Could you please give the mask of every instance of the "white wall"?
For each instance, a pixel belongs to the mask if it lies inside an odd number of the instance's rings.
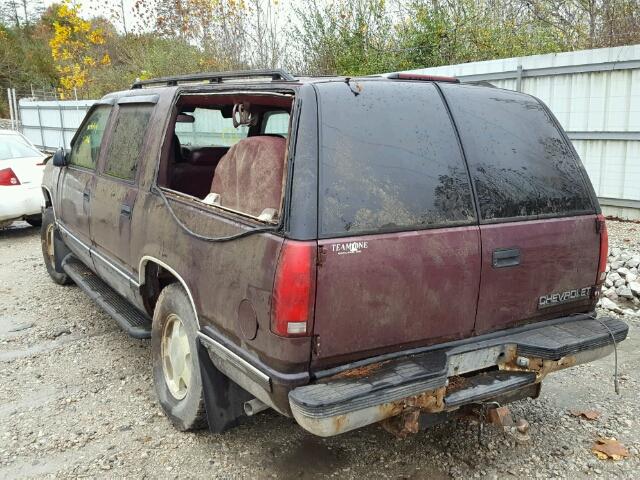
[[[69,148],[71,139],[84,117],[86,112],[96,100],[66,101],[31,101],[27,99],[20,99],[19,104],[20,119],[22,124],[21,131],[34,145],[46,150],[54,150],[62,146]]]

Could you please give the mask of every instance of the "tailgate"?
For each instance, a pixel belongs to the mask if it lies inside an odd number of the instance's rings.
[[[553,115],[538,99],[518,92],[467,85],[456,86],[442,84],[442,89],[456,123],[477,197],[482,243],[482,269],[476,328],[478,334],[528,322],[589,310],[595,306],[594,294],[600,254],[600,235],[596,216],[599,212],[594,192],[578,156]]]
[[[476,332],[481,333],[539,319],[554,317],[574,312],[583,312],[593,307],[594,299],[592,289],[596,281],[599,259],[600,235],[596,230],[596,215],[497,224],[481,226],[482,248],[482,275],[476,323]],[[501,252],[512,253],[512,261],[501,256]]]

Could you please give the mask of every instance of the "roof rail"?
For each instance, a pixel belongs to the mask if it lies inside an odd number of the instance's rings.
[[[271,77],[271,81],[295,81],[295,77],[281,69],[268,69],[264,70],[250,70],[242,71],[214,72],[191,74],[159,78],[147,80],[138,80],[133,83],[131,89],[139,89],[148,86],[154,85],[159,86],[176,86],[180,83],[185,82],[190,82],[207,81],[210,83],[221,83],[225,80],[233,79]]]
[[[439,82],[456,83],[460,83],[459,79],[451,76],[447,76],[424,74],[420,74],[409,72],[398,72],[396,73],[392,73],[386,74],[383,76],[389,79],[404,80],[411,80],[426,81]]]

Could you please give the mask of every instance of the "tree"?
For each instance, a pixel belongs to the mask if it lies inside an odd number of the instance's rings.
[[[409,6],[408,14],[398,27],[405,58],[404,63],[411,68],[440,65],[561,51],[565,45],[551,26],[536,21],[527,5],[515,0],[496,0],[488,1],[466,0],[438,2],[415,0]]]
[[[3,0],[0,5],[0,23],[6,26],[11,26],[18,28],[28,26],[36,22],[44,10],[44,5],[43,0]]]
[[[112,59],[104,46],[108,35],[113,35],[110,24],[104,20],[95,20],[91,22],[80,18],[78,4],[72,5],[69,0],[64,0],[55,11],[55,18],[53,22],[53,36],[49,42],[52,57],[59,75],[59,90],[62,97],[70,97],[75,91],[90,95],[97,89],[92,89],[92,80],[95,72],[110,65]]]
[[[313,0],[302,6],[295,6],[293,10],[296,20],[291,35],[291,41],[299,52],[297,59],[300,71],[311,74],[344,74],[363,75],[388,71],[398,65],[394,49],[397,40],[394,35],[393,23],[384,0],[348,0],[338,3],[321,2]]]
[[[204,52],[183,40],[172,38],[162,38],[152,34],[130,35],[110,36],[107,40],[106,47],[110,53],[111,61],[109,68],[104,68],[94,73],[94,80],[101,90],[100,94],[128,88],[138,78],[144,80],[156,77],[192,73],[207,70],[217,70],[221,67],[210,57],[206,56]]]
[[[143,4],[147,11],[151,9],[155,12],[155,32],[165,38],[177,38],[199,48],[215,59],[216,64],[222,65],[226,68],[247,68],[246,58],[248,41],[246,37],[246,5],[244,0],[154,0],[150,2],[138,0],[136,4],[137,9]]]
[[[111,9],[104,10],[105,0],[87,0],[96,11],[104,11],[108,18],[81,19],[79,6],[68,2],[51,5],[42,13],[42,0],[0,0],[0,87],[15,87],[21,95],[29,95],[31,88],[56,88],[66,97],[72,96],[75,88],[79,95],[95,98],[115,89],[127,88],[135,79],[211,70],[284,67],[297,73],[362,75],[498,58],[640,43],[640,0],[304,0],[134,0],[132,12],[125,11],[128,0],[111,0]],[[0,95],[0,115],[3,108]]]
[[[245,9],[249,31],[247,37],[249,41],[249,47],[248,51],[250,64],[255,68],[275,68],[282,65],[286,52],[285,37],[282,33],[283,29],[281,22],[284,16],[281,4],[276,0],[250,0]]]
[[[549,25],[562,37],[567,39],[567,48],[572,50],[586,48],[609,47],[632,44],[640,42],[640,0],[527,0],[538,22]]]

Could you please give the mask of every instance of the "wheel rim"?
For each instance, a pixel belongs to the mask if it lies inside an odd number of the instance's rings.
[[[54,236],[54,224],[48,225],[45,233],[46,251],[47,254],[52,265],[55,263]]]
[[[163,330],[161,346],[162,362],[165,381],[173,397],[179,400],[183,399],[187,394],[191,379],[191,374],[192,366],[189,342],[186,330],[182,321],[176,314],[170,314],[166,322]]]

